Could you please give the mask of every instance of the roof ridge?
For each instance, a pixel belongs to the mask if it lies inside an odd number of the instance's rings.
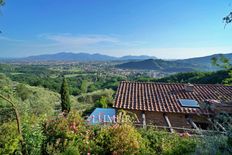
[[[190,83],[175,83],[177,82],[173,83],[161,82],[155,82],[147,81],[149,82],[141,81],[120,81],[120,83],[134,83],[147,84],[145,83],[150,84],[158,84],[173,85],[184,85],[191,84],[197,86],[219,86],[228,87],[232,87],[232,86],[229,86],[221,84],[204,84]]]

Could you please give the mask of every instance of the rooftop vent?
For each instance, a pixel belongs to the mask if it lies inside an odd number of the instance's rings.
[[[189,83],[185,85],[185,91],[189,92],[193,92],[194,90],[194,85]]]

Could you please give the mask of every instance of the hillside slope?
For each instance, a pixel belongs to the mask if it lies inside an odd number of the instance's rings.
[[[124,69],[133,69],[150,70],[164,71],[169,72],[178,72],[180,71],[185,72],[194,71],[194,69],[192,65],[190,64],[180,62],[172,61],[167,61],[159,59],[147,59],[149,60],[137,61],[129,62],[117,65],[116,67]],[[186,66],[188,67],[185,67]]]
[[[190,59],[177,60],[175,61],[182,63],[188,63],[192,64],[195,68],[201,68],[207,70],[214,70],[219,69],[214,66],[212,66],[211,61],[212,58],[214,57],[219,58],[222,54],[213,54],[215,55],[211,55],[203,57],[189,58]],[[223,54],[224,57],[228,58],[231,62],[232,60],[232,53],[228,54]]]
[[[16,102],[21,110],[25,111],[25,110],[29,112],[37,115],[44,114],[54,114],[54,112],[59,112],[61,108],[60,105],[60,94],[57,93],[41,87],[36,87],[27,85],[12,81],[3,74],[0,74],[0,93],[5,96],[8,96]],[[71,100],[73,107],[76,107],[77,103],[77,101],[75,97],[71,96]],[[8,105],[0,100],[0,107],[3,106]]]
[[[120,64],[116,66],[116,67],[124,69],[133,69],[152,70],[162,71],[177,72],[187,72],[195,70],[200,71],[215,71],[219,69],[211,64],[211,59],[214,57],[219,58],[221,54],[215,54],[217,55],[213,55],[202,57],[192,58],[188,59],[178,60],[167,61],[159,59],[150,59],[139,61],[133,61]],[[230,54],[224,54],[224,56],[232,61],[232,53]]]

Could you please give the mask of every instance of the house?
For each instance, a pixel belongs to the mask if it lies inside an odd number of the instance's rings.
[[[223,108],[227,112],[232,113],[232,86],[217,85],[209,84],[197,84],[167,83],[136,82],[123,81],[120,84],[117,91],[115,101],[113,107],[117,109],[123,109],[132,112],[138,116],[139,124],[145,126],[149,124],[160,126],[167,126],[172,133],[174,128],[191,128],[200,129],[198,128],[206,129],[210,124],[209,116],[214,116],[216,112],[223,112]],[[219,107],[219,111],[217,110],[207,108],[201,108],[205,105],[210,105],[211,103],[215,107]]]

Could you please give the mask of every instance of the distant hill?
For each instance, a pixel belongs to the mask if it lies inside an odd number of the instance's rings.
[[[131,56],[115,57],[101,54],[95,53],[97,54],[79,53],[69,53],[64,52],[60,53],[52,54],[39,55],[35,56],[31,56],[24,58],[19,59],[17,60],[34,61],[82,61],[80,62],[87,61],[111,61],[118,60],[122,61],[127,60],[143,60],[152,58],[155,59],[155,57],[145,56],[147,55],[135,56]]]
[[[149,56],[143,55],[137,56],[127,55],[129,56],[124,56],[117,59],[122,60],[140,60],[153,59],[157,59],[157,58],[153,56]]]
[[[159,59],[147,59],[149,60],[138,61],[134,61],[121,64],[117,65],[116,67],[124,69],[133,69],[150,70],[154,70],[170,72],[181,72],[179,71],[186,72],[193,71],[194,69],[192,65],[190,64],[174,61],[167,61]]]
[[[184,63],[188,63],[192,64],[195,68],[202,68],[204,70],[217,70],[217,67],[213,66],[212,67],[211,60],[214,57],[219,58],[221,54],[215,54],[213,55],[201,57],[192,58],[180,60],[175,60],[178,62]],[[224,54],[222,55],[231,60],[232,62],[232,53],[228,54]]]
[[[219,69],[211,64],[211,59],[214,57],[220,57],[221,54],[216,54],[214,55],[213,55],[202,57],[193,58],[180,60],[173,60],[167,61],[159,59],[149,59],[141,61],[132,61],[117,65],[116,67],[124,69],[136,69],[149,70],[153,70],[175,72],[181,71],[182,72],[197,70],[200,71],[214,71]],[[230,54],[224,54],[224,56],[228,58],[232,61],[232,53]]]
[[[126,69],[135,69],[152,70],[173,71],[177,72],[197,70],[200,71],[215,71],[219,69],[211,64],[211,61],[212,57],[217,57],[221,56],[218,54],[202,57],[191,58],[187,59],[165,60],[157,59],[156,57],[143,55],[137,56],[130,55],[121,57],[116,57],[95,53],[97,54],[81,53],[69,53],[63,52],[61,53],[32,56],[16,59],[10,58],[0,59],[0,61],[4,62],[27,61],[33,61],[31,62],[38,61],[77,61],[81,62],[96,61],[118,61],[122,63],[124,63],[116,66],[116,67]],[[232,61],[232,53],[228,54],[223,54],[224,56],[228,58]]]
[[[22,60],[35,61],[106,61],[113,60],[116,58],[114,57],[113,57],[105,55],[97,54],[79,53],[71,53],[61,52],[63,53],[51,54],[41,55],[26,57],[27,58],[22,58]]]

